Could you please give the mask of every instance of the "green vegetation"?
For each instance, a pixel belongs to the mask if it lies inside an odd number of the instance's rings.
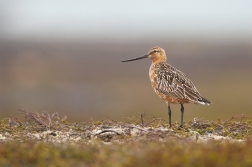
[[[197,120],[185,123],[185,128],[179,128],[175,123],[171,129],[163,119],[157,118],[146,118],[143,113],[139,118],[126,118],[121,122],[108,117],[107,120],[97,121],[77,122],[73,123],[67,122],[65,118],[60,118],[57,113],[51,114],[46,112],[38,113],[23,109],[19,110],[25,115],[25,121],[21,121],[13,117],[7,118],[1,121],[0,128],[0,166],[86,166],[114,166],[118,167],[125,166],[190,166],[194,167],[199,166],[252,166],[252,142],[251,138],[252,134],[252,122],[250,118],[243,115],[235,116],[226,121],[219,121],[214,122],[206,120]]]

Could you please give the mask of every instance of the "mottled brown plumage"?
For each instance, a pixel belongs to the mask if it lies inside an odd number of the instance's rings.
[[[208,105],[212,103],[206,99],[202,97],[190,79],[188,79],[184,73],[178,70],[170,65],[166,63],[166,56],[165,52],[162,48],[158,47],[153,47],[148,54],[140,57],[123,61],[124,62],[137,60],[145,58],[150,58],[152,61],[149,71],[149,75],[153,89],[158,94],[160,98],[164,100],[168,106],[169,123],[171,127],[171,115],[170,104],[181,104],[181,128],[183,125],[183,117],[184,109],[183,104],[190,103]]]

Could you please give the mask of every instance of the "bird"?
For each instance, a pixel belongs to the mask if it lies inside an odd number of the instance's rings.
[[[150,49],[147,55],[121,61],[126,62],[138,60],[146,58],[149,58],[153,61],[149,69],[149,76],[151,83],[152,87],[157,95],[163,100],[165,101],[168,107],[169,125],[172,128],[171,119],[171,111],[170,104],[181,104],[181,110],[180,108],[181,114],[180,126],[182,129],[183,125],[184,109],[184,104],[190,103],[195,104],[210,105],[211,103],[210,101],[200,95],[199,91],[196,88],[190,79],[181,71],[172,66],[166,62],[167,57],[166,56],[165,50],[158,46],[157,46]]]

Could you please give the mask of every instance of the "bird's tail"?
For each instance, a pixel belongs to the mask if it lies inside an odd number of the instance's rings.
[[[199,99],[198,100],[199,103],[204,105],[208,105],[212,104],[210,101],[202,97]]]

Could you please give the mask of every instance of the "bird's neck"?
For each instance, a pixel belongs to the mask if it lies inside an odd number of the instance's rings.
[[[161,62],[166,62],[166,59],[152,59],[152,64],[163,63]]]

